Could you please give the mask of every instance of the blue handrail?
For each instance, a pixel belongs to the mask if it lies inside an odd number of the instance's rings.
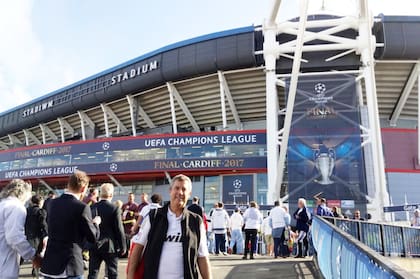
[[[312,224],[312,237],[318,263],[320,269],[324,277],[328,279],[343,278],[409,278],[410,274],[394,264],[387,259],[352,236],[357,234],[360,237],[360,230],[356,231],[348,231],[352,234],[350,234],[320,217],[314,216]]]

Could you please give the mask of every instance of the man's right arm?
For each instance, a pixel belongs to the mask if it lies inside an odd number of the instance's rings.
[[[199,257],[198,260],[198,265],[199,269],[202,279],[212,279],[212,274],[211,274],[209,258],[207,257]],[[132,279],[134,278],[130,278],[128,279]]]
[[[144,247],[143,245],[135,243],[132,250],[130,254],[129,261],[127,276],[127,279],[135,279],[135,273],[137,269],[141,259]]]
[[[84,237],[86,237],[86,240],[91,243],[95,243],[99,237],[100,233],[98,225],[92,220],[92,216],[90,207],[87,205],[85,205],[81,218],[81,229]]]

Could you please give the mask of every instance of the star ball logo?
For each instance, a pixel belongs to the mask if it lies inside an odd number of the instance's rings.
[[[322,83],[317,83],[314,87],[315,91],[317,94],[318,95],[322,95],[318,97],[320,97],[325,95],[326,89],[326,85]]]
[[[242,181],[239,179],[235,179],[233,182],[233,187],[235,190],[233,191],[237,192],[240,192],[240,190],[242,186]]]
[[[103,150],[106,150],[104,151],[109,150],[110,146],[110,143],[108,142],[104,142],[102,145]]]
[[[111,163],[109,168],[111,172],[116,172],[118,169],[118,165],[115,163]]]

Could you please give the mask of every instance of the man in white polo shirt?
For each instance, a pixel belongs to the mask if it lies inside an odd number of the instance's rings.
[[[205,228],[201,217],[191,212],[186,209],[187,201],[191,195],[192,187],[191,179],[184,175],[177,175],[172,180],[170,191],[170,203],[159,209],[152,210],[145,219],[140,238],[134,246],[130,259],[130,264],[128,270],[128,279],[134,279],[134,275],[142,257],[144,257],[144,278],[168,279],[177,278],[194,279],[199,278],[199,272],[203,279],[212,279],[209,262]]]

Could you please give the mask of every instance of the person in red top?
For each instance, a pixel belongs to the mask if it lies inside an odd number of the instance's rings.
[[[136,218],[137,216],[138,218],[139,214],[144,207],[149,204],[148,199],[148,195],[147,193],[142,193],[140,196],[140,200],[141,202],[138,206],[136,214]]]
[[[83,202],[89,206],[93,205],[93,204],[97,203],[98,199],[98,189],[94,188],[90,188],[89,190],[89,194],[83,199]]]
[[[131,231],[132,227],[135,225],[138,214],[138,209],[139,205],[135,202],[135,197],[134,193],[129,193],[128,196],[128,202],[122,205],[122,219],[127,243],[127,247],[130,247],[130,242],[132,234]],[[128,252],[127,255],[123,255],[126,257],[128,256]]]

